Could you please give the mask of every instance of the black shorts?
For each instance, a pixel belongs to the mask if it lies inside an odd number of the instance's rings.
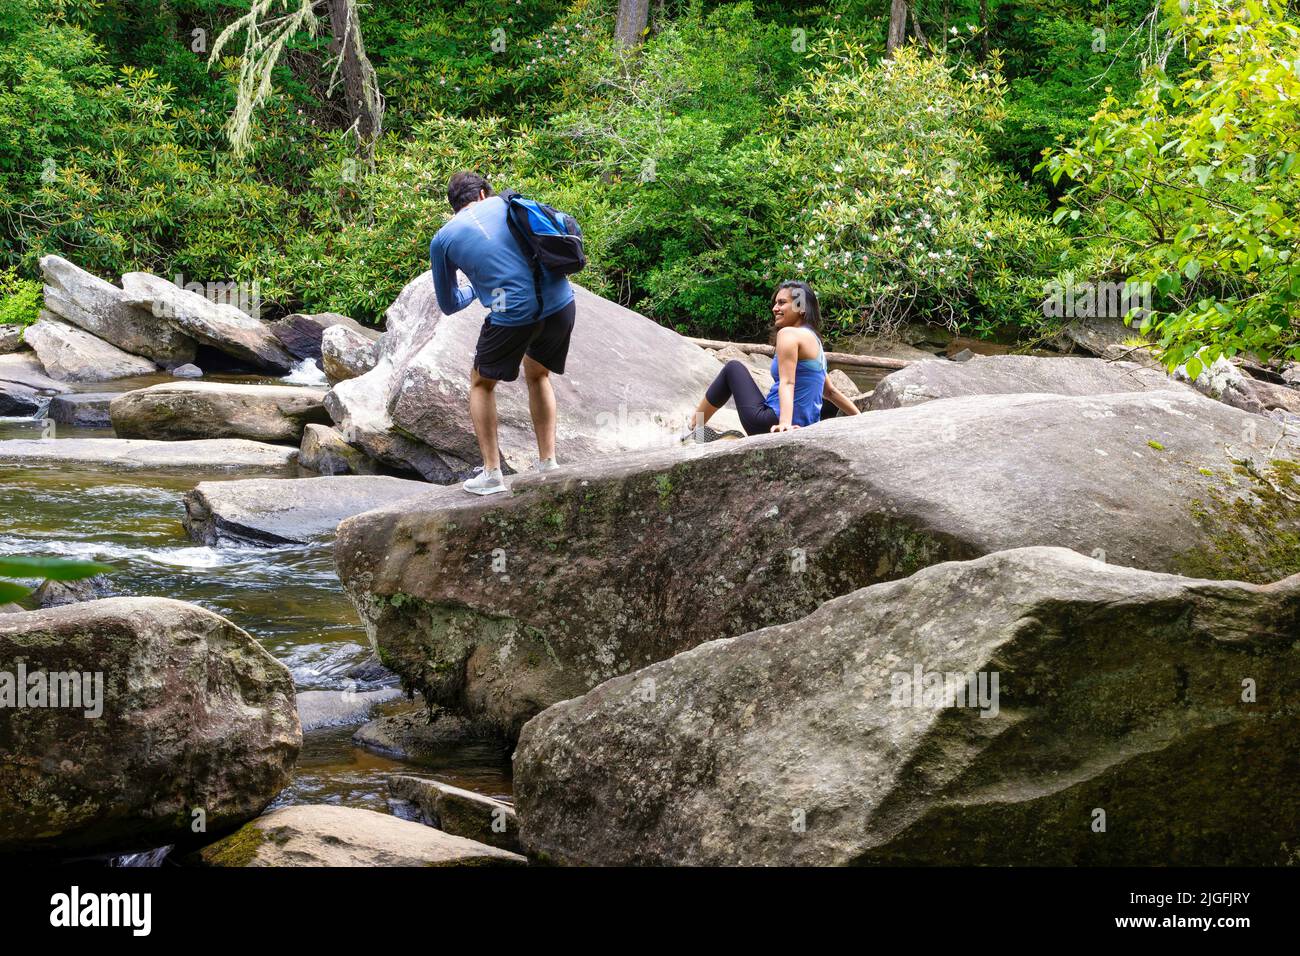
[[[523,357],[527,355],[555,374],[563,374],[576,313],[575,301],[571,302],[531,325],[492,325],[490,313],[485,320],[478,339],[474,361],[474,367],[481,377],[499,381],[514,381],[518,376]]]

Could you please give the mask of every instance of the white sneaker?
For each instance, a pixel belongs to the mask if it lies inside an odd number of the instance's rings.
[[[554,457],[546,459],[542,459],[537,462],[534,470],[538,472],[545,472],[555,470],[560,467]]]
[[[503,478],[502,471],[498,468],[489,470],[483,469],[475,476],[463,482],[462,487],[466,492],[478,495],[487,495],[504,492],[508,490]]]

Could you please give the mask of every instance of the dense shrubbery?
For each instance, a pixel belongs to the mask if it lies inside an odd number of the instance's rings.
[[[424,263],[429,238],[448,214],[442,189],[450,172],[470,166],[575,213],[584,224],[592,264],[582,282],[687,331],[738,337],[761,335],[774,282],[799,274],[820,289],[832,332],[913,321],[943,322],[975,334],[1042,332],[1041,301],[1050,279],[1156,277],[1168,295],[1161,331],[1178,356],[1214,339],[1231,350],[1287,345],[1286,305],[1277,297],[1293,236],[1250,254],[1248,231],[1267,227],[1268,203],[1287,203],[1286,142],[1262,139],[1265,105],[1238,92],[1235,107],[1254,117],[1204,141],[1217,150],[1255,149],[1261,182],[1231,185],[1220,166],[1176,154],[1168,160],[1212,169],[1213,188],[1251,192],[1266,219],[1233,220],[1240,249],[1206,246],[1225,224],[1206,201],[1168,213],[1199,224],[1195,235],[1151,238],[1120,213],[1115,194],[1140,187],[1141,162],[1126,154],[1125,136],[1167,143],[1203,126],[1222,84],[1180,93],[1158,73],[1133,109],[1143,55],[1176,76],[1184,64],[1178,45],[1152,50],[1151,1],[1014,0],[918,6],[930,46],[883,60],[886,0],[791,4],[675,0],[655,5],[650,35],[634,56],[621,56],[612,41],[613,0],[522,0],[516,3],[377,0],[363,8],[363,30],[388,105],[372,164],[356,150],[339,96],[328,92],[327,37],[296,36],[279,62],[272,94],[257,112],[249,157],[233,159],[222,129],[233,103],[234,43],[213,68],[204,51],[241,8],[224,0],[9,0],[0,14],[0,264],[19,268],[6,285],[6,314],[27,315],[36,259],[55,251],[107,277],[137,268],[202,280],[257,280],[270,309],[337,310],[373,321]],[[1036,166],[1045,147],[1067,148],[1081,137],[1095,156],[1061,151],[1053,163],[1079,217],[1052,221],[1053,180]]]

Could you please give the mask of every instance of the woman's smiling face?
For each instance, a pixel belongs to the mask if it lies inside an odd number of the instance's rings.
[[[803,321],[804,313],[796,303],[794,294],[797,290],[786,288],[780,288],[777,293],[772,306],[772,312],[775,325],[777,329],[798,325]]]

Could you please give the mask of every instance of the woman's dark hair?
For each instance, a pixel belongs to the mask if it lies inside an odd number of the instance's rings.
[[[816,295],[808,283],[801,281],[787,281],[782,283],[773,294],[771,301],[773,305],[780,291],[784,289],[791,291],[791,296],[794,306],[803,314],[803,322],[817,334],[821,335],[821,321],[820,308]]]
[[[493,195],[493,191],[484,177],[476,173],[468,171],[456,172],[450,179],[447,188],[447,198],[454,212],[458,212],[468,204],[478,199],[481,192],[489,196]]]

